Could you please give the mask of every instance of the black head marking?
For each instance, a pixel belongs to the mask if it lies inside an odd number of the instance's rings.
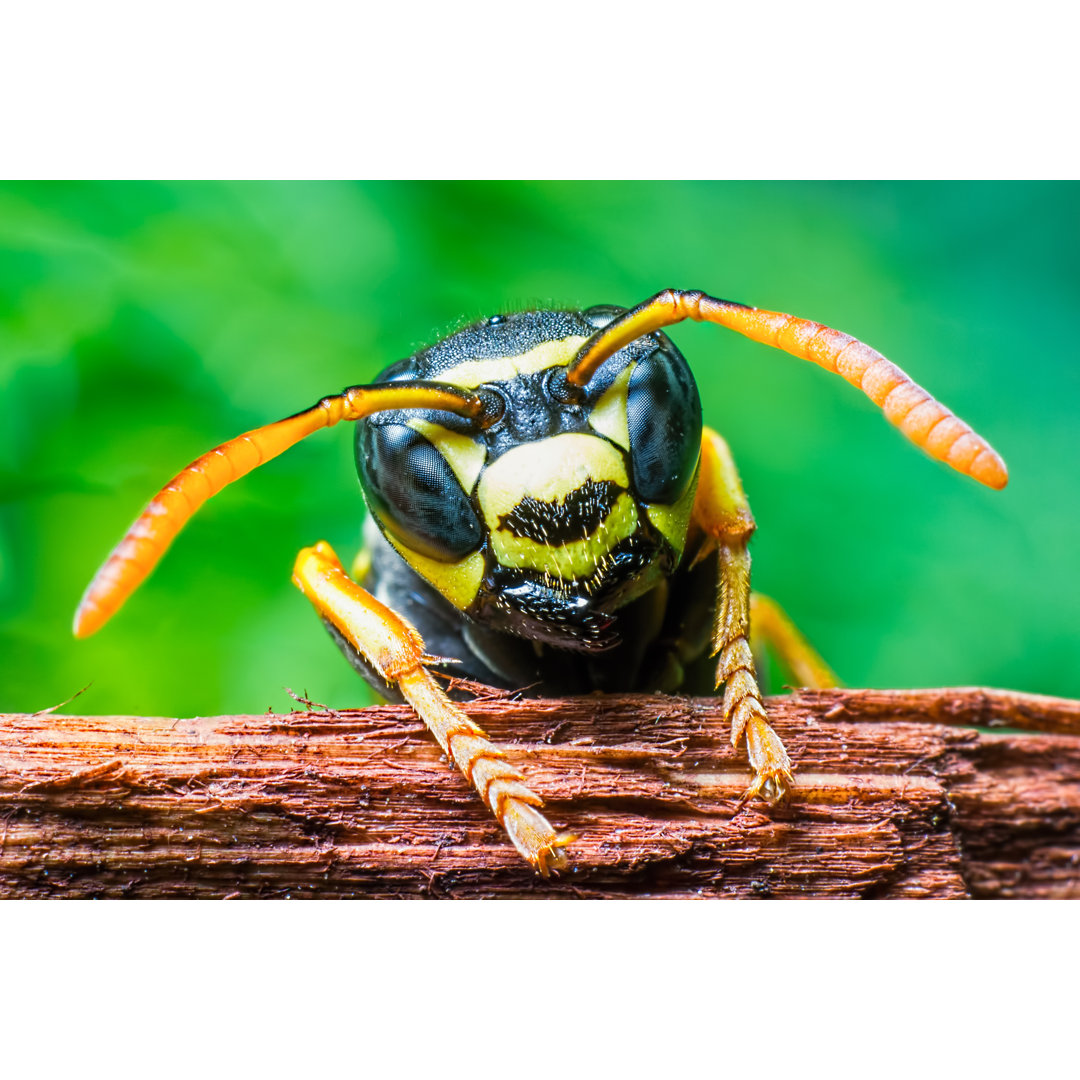
[[[589,479],[571,492],[561,501],[543,501],[527,495],[510,513],[499,516],[499,527],[508,531],[515,536],[529,539],[541,544],[556,546],[591,537],[612,511],[619,496],[626,490],[612,481],[605,480],[599,482]]]

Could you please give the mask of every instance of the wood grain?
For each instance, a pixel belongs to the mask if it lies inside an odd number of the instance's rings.
[[[749,779],[744,752],[730,749],[718,720],[719,699],[609,696],[556,700],[482,699],[465,706],[544,796],[552,823],[577,833],[571,872],[545,882],[521,862],[493,820],[409,710],[400,706],[195,719],[29,715],[0,715],[0,895],[8,897],[444,897],[1080,897],[1080,702],[966,687],[915,691],[802,691],[767,703],[797,768],[797,786],[790,803],[775,809],[737,805]]]

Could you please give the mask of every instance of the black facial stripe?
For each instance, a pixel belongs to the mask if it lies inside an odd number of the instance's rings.
[[[590,478],[560,501],[543,501],[526,495],[509,513],[499,516],[498,525],[517,537],[526,538],[545,545],[556,546],[591,537],[613,509],[619,496],[626,490],[612,481],[594,481]]]

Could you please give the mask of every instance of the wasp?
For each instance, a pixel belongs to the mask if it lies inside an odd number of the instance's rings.
[[[755,523],[728,446],[719,434],[703,426],[701,399],[687,362],[662,329],[686,319],[714,323],[833,371],[863,391],[910,440],[958,471],[998,490],[1008,482],[1005,464],[989,444],[881,354],[857,339],[806,319],[726,301],[695,291],[666,289],[632,309],[529,310],[481,320],[386,368],[374,383],[351,387],[287,418],[236,437],[192,462],[153,498],[92,580],[75,614],[74,633],[81,638],[101,628],[152,569],[184,524],[216,492],[323,427],[354,421],[356,466],[369,513],[364,548],[350,575],[325,541],[299,552],[292,576],[352,665],[386,698],[407,701],[491,810],[520,854],[543,875],[566,867],[570,834],[557,832],[542,813],[543,801],[434,677],[451,675],[529,694],[555,696],[598,691],[692,692],[724,687],[722,711],[735,746],[744,740],[754,777],[745,796],[776,803],[794,783],[789,755],[768,720],[750,646],[750,540]],[[753,617],[804,683],[834,685],[830,670],[773,604],[762,600]]]

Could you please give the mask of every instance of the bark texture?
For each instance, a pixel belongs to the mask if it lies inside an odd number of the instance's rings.
[[[546,799],[551,822],[577,834],[571,871],[545,882],[522,862],[485,808],[407,707],[383,706],[354,711],[184,718],[0,715],[0,895],[11,897],[487,897],[739,896],[762,897],[1080,897],[1080,702],[980,689],[910,691],[804,691],[766,703],[797,768],[795,796],[781,808],[738,804],[750,778],[743,749],[732,751],[718,718],[719,700],[631,696],[529,701],[489,698],[465,706]]]

